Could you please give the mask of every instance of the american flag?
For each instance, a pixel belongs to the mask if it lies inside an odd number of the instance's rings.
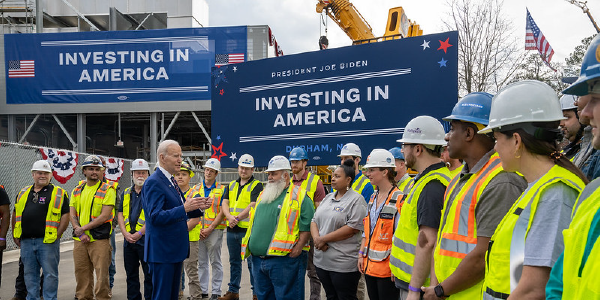
[[[233,53],[231,54],[216,54],[215,59],[215,66],[219,66],[236,63],[241,63],[245,61],[243,53]]]
[[[534,21],[527,8],[526,31],[525,46],[525,50],[538,50],[541,56],[543,61],[552,69],[556,71],[550,64],[551,59],[554,53],[552,48],[547,40],[539,28]]]
[[[9,66],[8,77],[11,78],[34,77],[35,77],[35,67],[34,60],[12,60],[8,62]]]

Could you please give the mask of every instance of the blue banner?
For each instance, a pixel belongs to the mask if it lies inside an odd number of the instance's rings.
[[[387,149],[400,145],[395,141],[401,137],[405,125],[413,118],[420,115],[429,115],[439,119],[449,115],[457,99],[458,32],[448,32],[430,35],[287,56],[213,68],[212,129],[213,157],[218,158],[224,167],[237,167],[237,158],[246,153],[254,156],[256,166],[265,166],[273,155],[288,155],[292,148],[300,146],[309,152],[309,165],[328,165],[339,164],[341,160],[337,156],[345,143],[354,142],[360,146],[364,163],[371,150],[375,148]]]
[[[245,57],[247,52],[247,27],[241,27],[227,27],[126,31],[110,31],[67,33],[11,34],[5,35],[5,56],[6,68],[7,104],[82,103],[97,103],[154,101],[211,100],[211,68],[215,66],[215,59],[234,54],[236,58]]]

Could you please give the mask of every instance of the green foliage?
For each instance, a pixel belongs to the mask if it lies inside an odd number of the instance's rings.
[[[575,76],[575,77],[579,76],[582,61],[586,51],[589,46],[591,41],[594,37],[594,35],[589,37],[582,39],[581,44],[575,47],[574,51],[565,59],[566,67],[565,65],[564,75],[567,76]]]

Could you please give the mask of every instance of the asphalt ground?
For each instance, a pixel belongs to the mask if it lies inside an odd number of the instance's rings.
[[[72,300],[75,294],[75,287],[76,283],[74,273],[73,257],[72,252],[73,246],[73,242],[63,242],[61,245],[61,258],[59,266],[59,280],[58,299],[63,300]],[[4,252],[2,266],[2,280],[0,288],[0,299],[5,300],[9,300],[14,296],[15,288],[14,290],[15,279],[18,274],[18,268],[19,250],[13,250]],[[127,299],[126,294],[126,278],[123,260],[123,238],[121,234],[116,234],[116,265],[117,269],[114,280],[113,295],[113,299],[122,300]],[[242,278],[240,294],[240,300],[252,300],[252,294],[249,282],[249,275],[246,263],[244,260],[242,270]],[[222,289],[223,294],[227,291],[229,279],[229,256],[226,244],[226,236],[223,237],[222,259],[224,276],[223,280]],[[305,284],[305,299],[309,298],[309,290],[308,277],[306,277]],[[189,296],[186,276],[186,287],[184,291],[185,299]],[[142,290],[143,288],[143,274],[140,267],[140,277],[142,281]],[[325,300],[325,294],[323,290],[321,298]]]

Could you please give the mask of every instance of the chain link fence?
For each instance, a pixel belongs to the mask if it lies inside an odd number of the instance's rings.
[[[0,185],[4,185],[11,203],[10,205],[11,217],[13,212],[16,197],[20,190],[25,187],[33,184],[32,174],[30,170],[34,162],[43,158],[40,151],[40,147],[9,142],[0,141]],[[70,197],[72,191],[80,181],[85,179],[81,171],[81,164],[85,158],[91,154],[74,152],[78,154],[78,164],[74,174],[65,184],[61,184],[54,178],[52,178],[52,183],[63,188],[68,192]],[[126,187],[132,185],[130,168],[132,159],[124,159],[124,171],[119,181],[119,187],[118,192],[124,191]],[[224,169],[218,174],[217,179],[218,182],[225,185],[238,178],[237,169]],[[12,250],[17,248],[12,238],[12,227],[8,229],[7,240],[7,250]],[[203,174],[202,170],[195,170],[195,174],[190,183],[190,187],[198,183],[203,180]],[[254,174],[255,178],[263,182],[267,182],[267,177],[262,168],[257,168]],[[72,227],[70,223],[69,226],[62,236],[61,241],[68,241],[72,240]],[[150,166],[154,166],[153,162]]]

